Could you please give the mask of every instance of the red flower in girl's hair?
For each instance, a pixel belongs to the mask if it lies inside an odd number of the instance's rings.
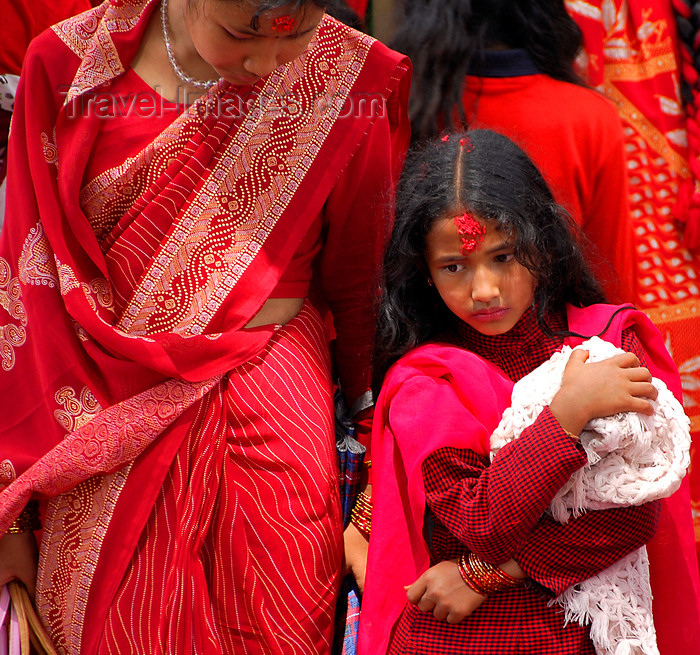
[[[467,152],[472,152],[474,148],[472,143],[469,137],[464,137],[460,139],[460,145],[467,150],[465,151]]]
[[[293,29],[294,25],[294,18],[288,15],[283,15],[272,20],[272,29],[277,32],[281,32],[288,33]]]
[[[458,229],[458,233],[462,240],[461,252],[466,255],[474,251],[477,243],[477,236],[482,242],[486,231],[486,227],[480,223],[466,212],[454,218],[454,222]]]

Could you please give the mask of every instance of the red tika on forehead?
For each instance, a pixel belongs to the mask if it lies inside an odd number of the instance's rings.
[[[289,33],[294,27],[295,22],[294,18],[288,15],[284,15],[276,18],[272,20],[272,30],[277,32],[284,33]]]
[[[482,242],[487,228],[471,216],[467,212],[454,218],[454,222],[458,229],[458,233],[462,240],[463,244],[461,248],[462,255],[471,253],[476,249],[477,237]]]

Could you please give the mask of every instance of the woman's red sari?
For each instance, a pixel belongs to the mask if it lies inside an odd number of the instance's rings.
[[[156,1],[113,0],[42,35],[30,49],[18,95],[10,151],[6,223],[0,244],[0,391],[5,409],[0,429],[1,535],[33,494],[49,499],[41,552],[37,605],[57,646],[67,652],[229,652],[245,644],[246,652],[326,652],[342,553],[330,397],[330,366],[324,323],[310,302],[286,327],[244,328],[272,292],[313,220],[329,206],[338,213],[325,220],[326,244],[347,255],[350,268],[341,272],[322,260],[321,271],[334,273],[349,289],[332,304],[340,353],[352,319],[367,322],[368,293],[352,288],[352,266],[373,268],[383,233],[376,208],[391,182],[406,141],[403,117],[408,67],[400,57],[368,38],[326,18],[306,53],[252,87],[261,100],[241,115],[235,90],[222,82],[187,110],[150,145],[101,181],[104,213],[84,214],[83,176],[101,120],[91,104],[128,67]],[[370,348],[344,358],[350,393],[361,393],[369,380],[356,375]],[[365,244],[342,241],[351,222],[376,226]],[[361,171],[357,185],[369,180],[361,194],[340,174]],[[119,216],[113,224],[98,223],[104,215]]]

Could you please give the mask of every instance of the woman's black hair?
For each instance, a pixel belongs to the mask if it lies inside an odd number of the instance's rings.
[[[462,126],[466,124],[462,103],[464,83],[471,62],[488,48],[526,49],[540,71],[556,79],[583,85],[583,80],[574,72],[573,63],[582,45],[582,32],[566,11],[563,0],[404,0],[404,17],[390,43],[391,47],[409,56],[413,62],[414,72],[409,112],[415,141],[437,135],[439,120],[448,130],[454,127],[456,113]]]
[[[238,0],[239,2],[246,1],[257,9],[254,14],[250,24],[251,29],[258,31],[259,25],[259,17],[264,12],[284,7],[289,9],[290,11],[295,12],[307,5],[312,4],[319,8],[328,10],[330,13],[340,2],[340,0]]]
[[[394,227],[385,253],[382,274],[382,291],[374,353],[375,386],[380,383],[389,366],[410,349],[434,338],[456,320],[434,287],[428,283],[428,272],[424,257],[427,235],[436,221],[466,212],[480,219],[495,223],[497,228],[512,236],[515,258],[530,271],[536,281],[535,300],[537,321],[547,335],[555,334],[547,324],[547,317],[553,312],[561,311],[566,303],[581,307],[605,301],[604,293],[588,265],[582,252],[583,236],[564,209],[556,203],[542,175],[524,152],[508,138],[492,130],[472,130],[429,141],[409,153],[397,193]]]

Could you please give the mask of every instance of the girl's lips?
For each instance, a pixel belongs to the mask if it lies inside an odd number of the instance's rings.
[[[482,311],[472,314],[473,319],[486,322],[493,321],[497,321],[501,319],[506,315],[509,310],[506,308],[496,308],[498,309],[486,310]]]

